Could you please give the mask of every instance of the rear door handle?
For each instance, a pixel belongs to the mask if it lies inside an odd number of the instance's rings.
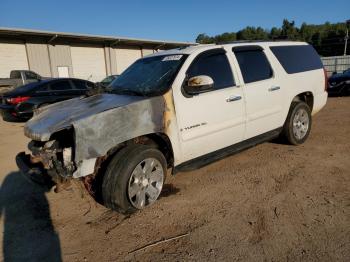
[[[280,89],[280,86],[273,86],[269,88],[268,91],[273,92],[271,91],[276,91]]]
[[[230,97],[226,99],[226,102],[231,102],[240,100],[243,98],[239,95],[232,95],[234,96],[230,96]]]

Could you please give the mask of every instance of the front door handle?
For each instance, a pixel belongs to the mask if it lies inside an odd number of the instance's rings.
[[[271,91],[276,91],[280,89],[280,86],[273,86],[269,88],[268,91],[273,92]]]
[[[231,102],[240,100],[243,98],[239,95],[232,95],[234,96],[230,96],[230,97],[226,99],[226,102]]]

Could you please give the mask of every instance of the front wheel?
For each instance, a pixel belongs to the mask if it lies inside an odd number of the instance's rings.
[[[298,145],[304,143],[308,137],[310,133],[312,121],[310,108],[305,102],[299,101],[297,102],[293,102],[289,111],[282,133],[289,143],[293,145]]]
[[[124,148],[116,154],[108,166],[103,180],[102,189],[102,193],[104,204],[108,207],[122,213],[132,213],[154,203],[159,196],[163,187],[167,171],[166,166],[167,166],[165,158],[159,150],[151,146],[143,145],[135,145]]]

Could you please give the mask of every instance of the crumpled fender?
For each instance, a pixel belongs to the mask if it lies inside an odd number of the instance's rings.
[[[121,143],[136,137],[157,132],[161,132],[164,130],[163,119],[165,105],[163,96],[146,99],[120,107],[108,110],[73,123],[75,134],[76,147],[75,152],[75,160],[77,161],[85,159],[95,158],[106,155],[109,150]]]

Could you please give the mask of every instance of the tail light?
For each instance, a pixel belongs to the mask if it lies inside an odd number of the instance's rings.
[[[22,96],[24,97],[18,96],[20,97],[11,98],[7,98],[6,100],[9,104],[16,105],[23,102],[27,101],[30,97],[28,96]]]
[[[323,68],[324,72],[325,87],[325,91],[327,91],[328,87],[328,76],[327,72],[325,68]]]

